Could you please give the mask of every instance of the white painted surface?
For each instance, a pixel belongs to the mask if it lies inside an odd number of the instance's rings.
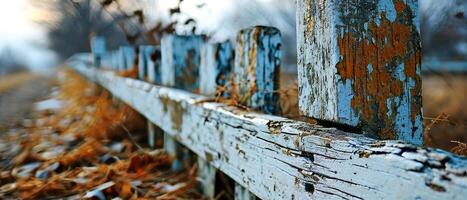
[[[467,159],[458,157],[441,150],[418,147],[398,141],[378,141],[356,134],[347,133],[331,128],[320,127],[280,117],[245,111],[218,103],[200,103],[205,97],[175,89],[153,85],[145,82],[117,76],[113,73],[87,67],[85,63],[73,62],[72,66],[90,80],[99,84],[135,109],[202,158],[211,157],[211,164],[262,199],[464,199],[467,195]]]
[[[237,182],[235,185],[234,195],[234,199],[237,200],[256,200],[256,196],[250,192],[245,188],[239,184]]]

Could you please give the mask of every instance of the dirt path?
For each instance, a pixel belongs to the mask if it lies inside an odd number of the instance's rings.
[[[10,128],[13,128],[25,118],[28,118],[34,102],[44,97],[52,86],[53,81],[45,77],[29,73],[22,73],[6,76],[8,77],[0,77],[0,133]]]

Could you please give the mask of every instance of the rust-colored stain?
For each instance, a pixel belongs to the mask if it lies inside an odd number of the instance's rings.
[[[402,0],[394,0],[394,7],[397,12],[396,21],[392,22],[386,18],[386,14],[384,11],[380,13],[381,18],[379,26],[374,20],[368,23],[368,33],[370,37],[361,37],[351,32],[347,32],[343,34],[339,34],[338,45],[341,56],[341,60],[337,66],[339,74],[344,82],[351,79],[353,90],[355,95],[351,102],[352,109],[360,114],[360,120],[368,124],[361,124],[372,131],[376,131],[378,136],[383,139],[396,139],[397,136],[394,130],[394,118],[396,114],[397,106],[392,102],[392,114],[388,115],[388,111],[387,100],[393,97],[402,96],[407,85],[407,79],[412,78],[415,83],[415,88],[410,90],[410,97],[420,97],[421,85],[420,76],[416,74],[416,70],[420,65],[421,61],[421,57],[418,32],[412,22],[410,13],[410,9]],[[415,124],[415,117],[421,115],[421,102],[420,98],[410,98],[409,103],[411,110],[411,115],[412,124]],[[398,65],[404,63],[404,72],[406,80],[400,80],[393,76]],[[369,64],[373,68],[369,73],[368,69]]]
[[[177,102],[172,100],[168,97],[164,96],[160,96],[160,100],[163,106],[163,109],[164,113],[169,113],[170,115],[171,120],[172,124],[172,129],[173,129],[179,132],[181,131],[181,127],[183,122],[183,114],[185,113],[185,109]]]

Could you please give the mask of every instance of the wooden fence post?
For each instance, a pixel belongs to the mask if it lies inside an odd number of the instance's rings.
[[[234,88],[233,98],[237,100],[242,104],[252,108],[257,109],[268,114],[276,114],[280,113],[279,98],[277,91],[279,88],[279,80],[281,56],[281,35],[279,30],[272,27],[258,26],[241,30],[237,36],[237,42],[235,50],[235,65],[234,69],[235,83],[229,86]]]
[[[192,92],[196,92],[199,91],[199,79],[198,72],[200,64],[200,50],[203,40],[202,36],[193,35],[189,36],[171,35],[165,35],[161,41],[161,54],[162,58],[161,67],[161,77],[162,85],[170,86],[176,88]],[[190,152],[169,135],[164,134],[164,149],[172,156],[176,158],[172,166],[172,170],[179,170],[183,168],[183,163],[190,164],[192,157],[190,156]]]
[[[162,38],[161,44],[162,64],[161,73],[162,71],[162,81],[163,85],[171,86],[180,89],[197,93],[199,90],[199,81],[198,72],[200,64],[200,49],[203,42],[203,37],[194,35],[190,36],[167,35]]]
[[[148,79],[149,81],[155,84],[161,85],[162,84],[161,77],[161,55],[160,46],[156,46],[158,47],[154,47],[154,49],[150,55],[148,55],[147,65],[148,69],[146,70],[148,74],[147,73]]]
[[[148,77],[148,73],[146,70],[148,69],[147,64],[148,66],[148,61],[150,61],[150,55],[153,50],[154,47],[150,46],[139,46],[138,63],[138,79],[143,80]]]
[[[132,68],[134,66],[136,57],[136,53],[134,48],[130,46],[122,46],[121,48],[120,46],[121,53],[121,57],[122,61],[121,61],[123,65],[121,66],[121,70],[128,70]]]
[[[207,43],[202,46],[201,51],[200,79],[200,93],[204,95],[214,97],[218,91],[218,89],[223,88],[226,84],[228,80],[230,72],[232,71],[234,58],[234,52],[233,47],[229,40],[225,42],[213,44]]]
[[[118,65],[119,57],[118,59],[119,51],[117,50],[115,50],[111,52],[111,69],[116,70],[118,69]]]
[[[418,0],[375,0],[353,1],[330,0],[326,1],[310,0],[297,0],[297,25],[299,92],[299,105],[301,112],[307,116],[322,120],[335,122],[356,127],[367,133],[383,139],[398,139],[419,145],[423,143],[421,83],[420,71],[421,55],[418,10]]]
[[[259,110],[268,114],[276,114],[280,113],[278,89],[279,89],[279,79],[281,59],[281,35],[279,30],[272,27],[257,26],[247,29],[241,30],[237,36],[237,42],[235,50],[234,81],[234,83],[229,85],[233,91],[232,98],[237,99],[242,104]],[[256,199],[255,195],[251,193],[247,189],[236,183],[235,190],[235,197],[238,199]]]
[[[90,44],[91,48],[91,53],[92,51],[94,65],[97,67],[101,67],[101,62],[105,53],[106,53],[106,42],[104,37],[93,37],[91,40]]]
[[[118,62],[117,61],[118,66],[117,64],[117,70],[120,71],[124,71],[125,69],[124,51],[123,48],[124,50],[123,46],[120,46],[117,51],[117,58],[116,58]]]
[[[160,48],[153,46],[139,46],[138,71],[138,76],[140,80],[144,80],[147,78],[148,81],[155,84],[161,84],[160,79]],[[151,148],[155,148],[159,147],[158,143],[163,139],[163,132],[160,128],[156,126],[151,122],[147,120],[148,136],[148,144]]]
[[[214,97],[220,94],[216,94],[218,88],[224,88],[230,73],[233,67],[234,55],[232,44],[228,41],[221,43],[204,43],[201,48],[201,52],[200,71],[199,75],[200,79],[200,93],[210,97]],[[215,199],[215,185],[217,169],[211,165],[209,162],[198,157],[198,165],[199,169],[198,172],[201,185],[201,190],[206,198],[211,199]]]

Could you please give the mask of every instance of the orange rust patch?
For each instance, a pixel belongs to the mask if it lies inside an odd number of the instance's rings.
[[[412,78],[415,82],[415,87],[410,92],[412,97],[419,96],[421,83],[420,77],[416,73],[416,69],[420,66],[421,58],[419,41],[417,31],[410,18],[407,18],[404,12],[408,12],[408,7],[402,0],[395,0],[394,5],[397,12],[397,17],[394,23],[388,20],[384,11],[381,14],[380,26],[373,21],[368,22],[369,37],[358,37],[360,36],[350,32],[339,35],[338,42],[339,49],[342,59],[337,66],[339,74],[344,82],[349,80],[353,81],[352,85],[355,95],[351,102],[352,108],[360,114],[360,118],[371,131],[376,131],[378,136],[383,139],[396,139],[394,124],[395,111],[398,105],[391,105],[393,111],[391,116],[388,116],[387,100],[393,97],[402,96],[405,88],[407,84],[406,80],[400,80],[394,77],[394,72],[397,66],[403,63],[405,77]],[[414,118],[420,114],[421,106],[420,98],[410,98],[411,116],[412,124],[416,120]],[[373,70],[369,73],[367,68],[370,64]]]

